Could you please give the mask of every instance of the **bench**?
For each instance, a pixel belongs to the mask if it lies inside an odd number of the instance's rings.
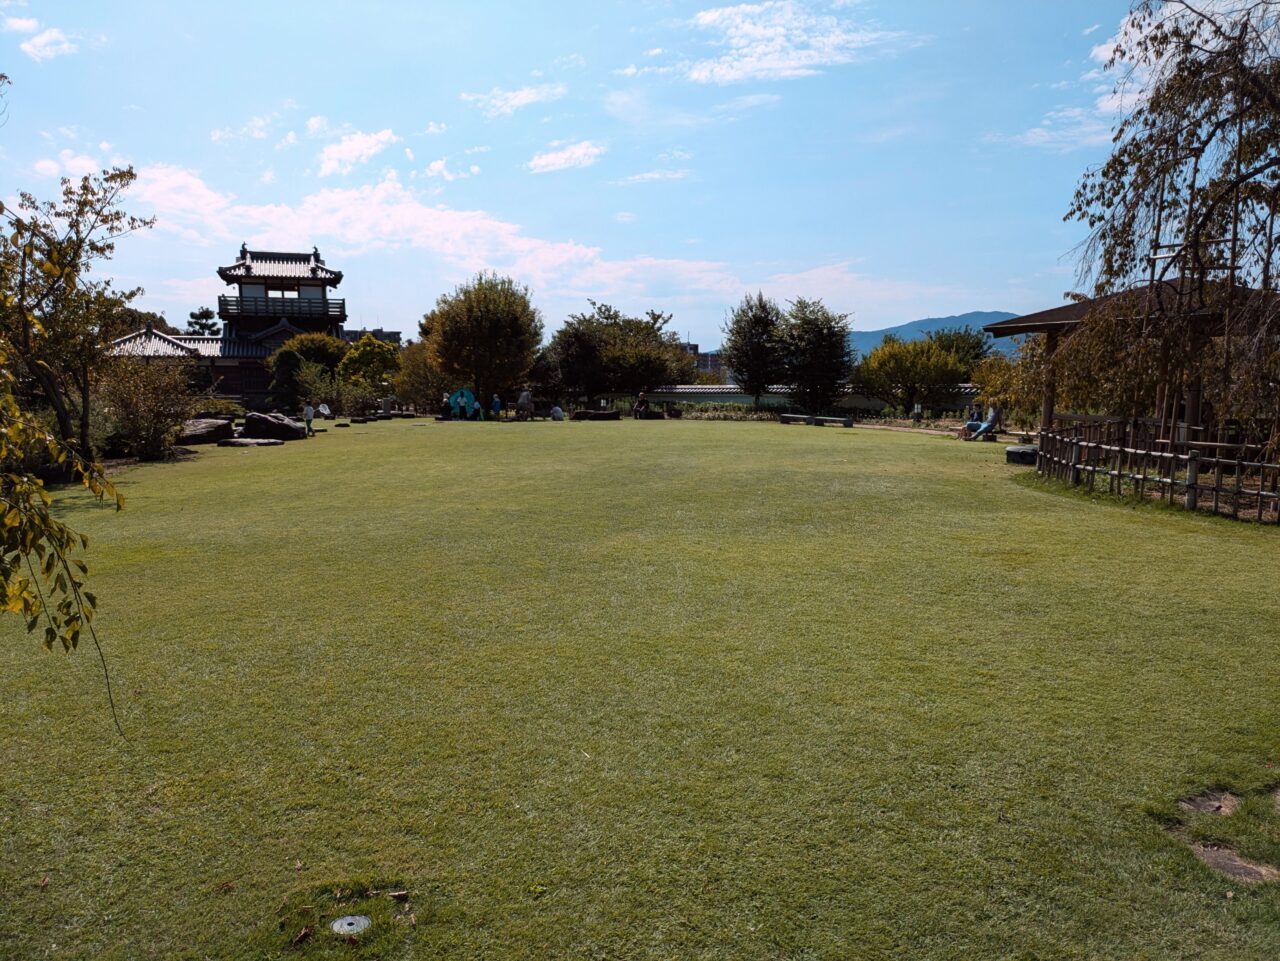
[[[818,417],[795,414],[782,414],[779,419],[781,424],[802,424],[816,426],[839,426],[849,428],[853,426],[853,421],[851,417],[846,418],[832,417]]]

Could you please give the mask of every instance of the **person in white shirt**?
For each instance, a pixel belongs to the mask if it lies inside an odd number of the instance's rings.
[[[309,437],[314,436],[313,422],[315,411],[311,400],[304,403],[302,412],[306,430],[306,435]]]

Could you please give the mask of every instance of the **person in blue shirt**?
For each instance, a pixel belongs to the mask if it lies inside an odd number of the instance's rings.
[[[491,408],[493,419],[498,420],[501,414],[503,406],[503,403],[499,395],[496,392],[493,396],[491,404]]]

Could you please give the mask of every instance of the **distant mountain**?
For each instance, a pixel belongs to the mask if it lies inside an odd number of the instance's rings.
[[[968,326],[977,329],[991,323],[1019,316],[1013,313],[1001,311],[975,311],[953,316],[922,319],[883,329],[871,331],[853,331],[850,336],[850,342],[861,358],[880,344],[886,335],[893,334],[904,340],[919,339],[936,330]],[[1007,340],[996,340],[994,346],[999,350],[1012,351],[1013,345]]]

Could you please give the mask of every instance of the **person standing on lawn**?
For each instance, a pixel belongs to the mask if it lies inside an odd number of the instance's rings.
[[[306,436],[310,437],[314,436],[313,421],[315,412],[313,402],[309,400],[304,403],[302,412],[306,431]]]

